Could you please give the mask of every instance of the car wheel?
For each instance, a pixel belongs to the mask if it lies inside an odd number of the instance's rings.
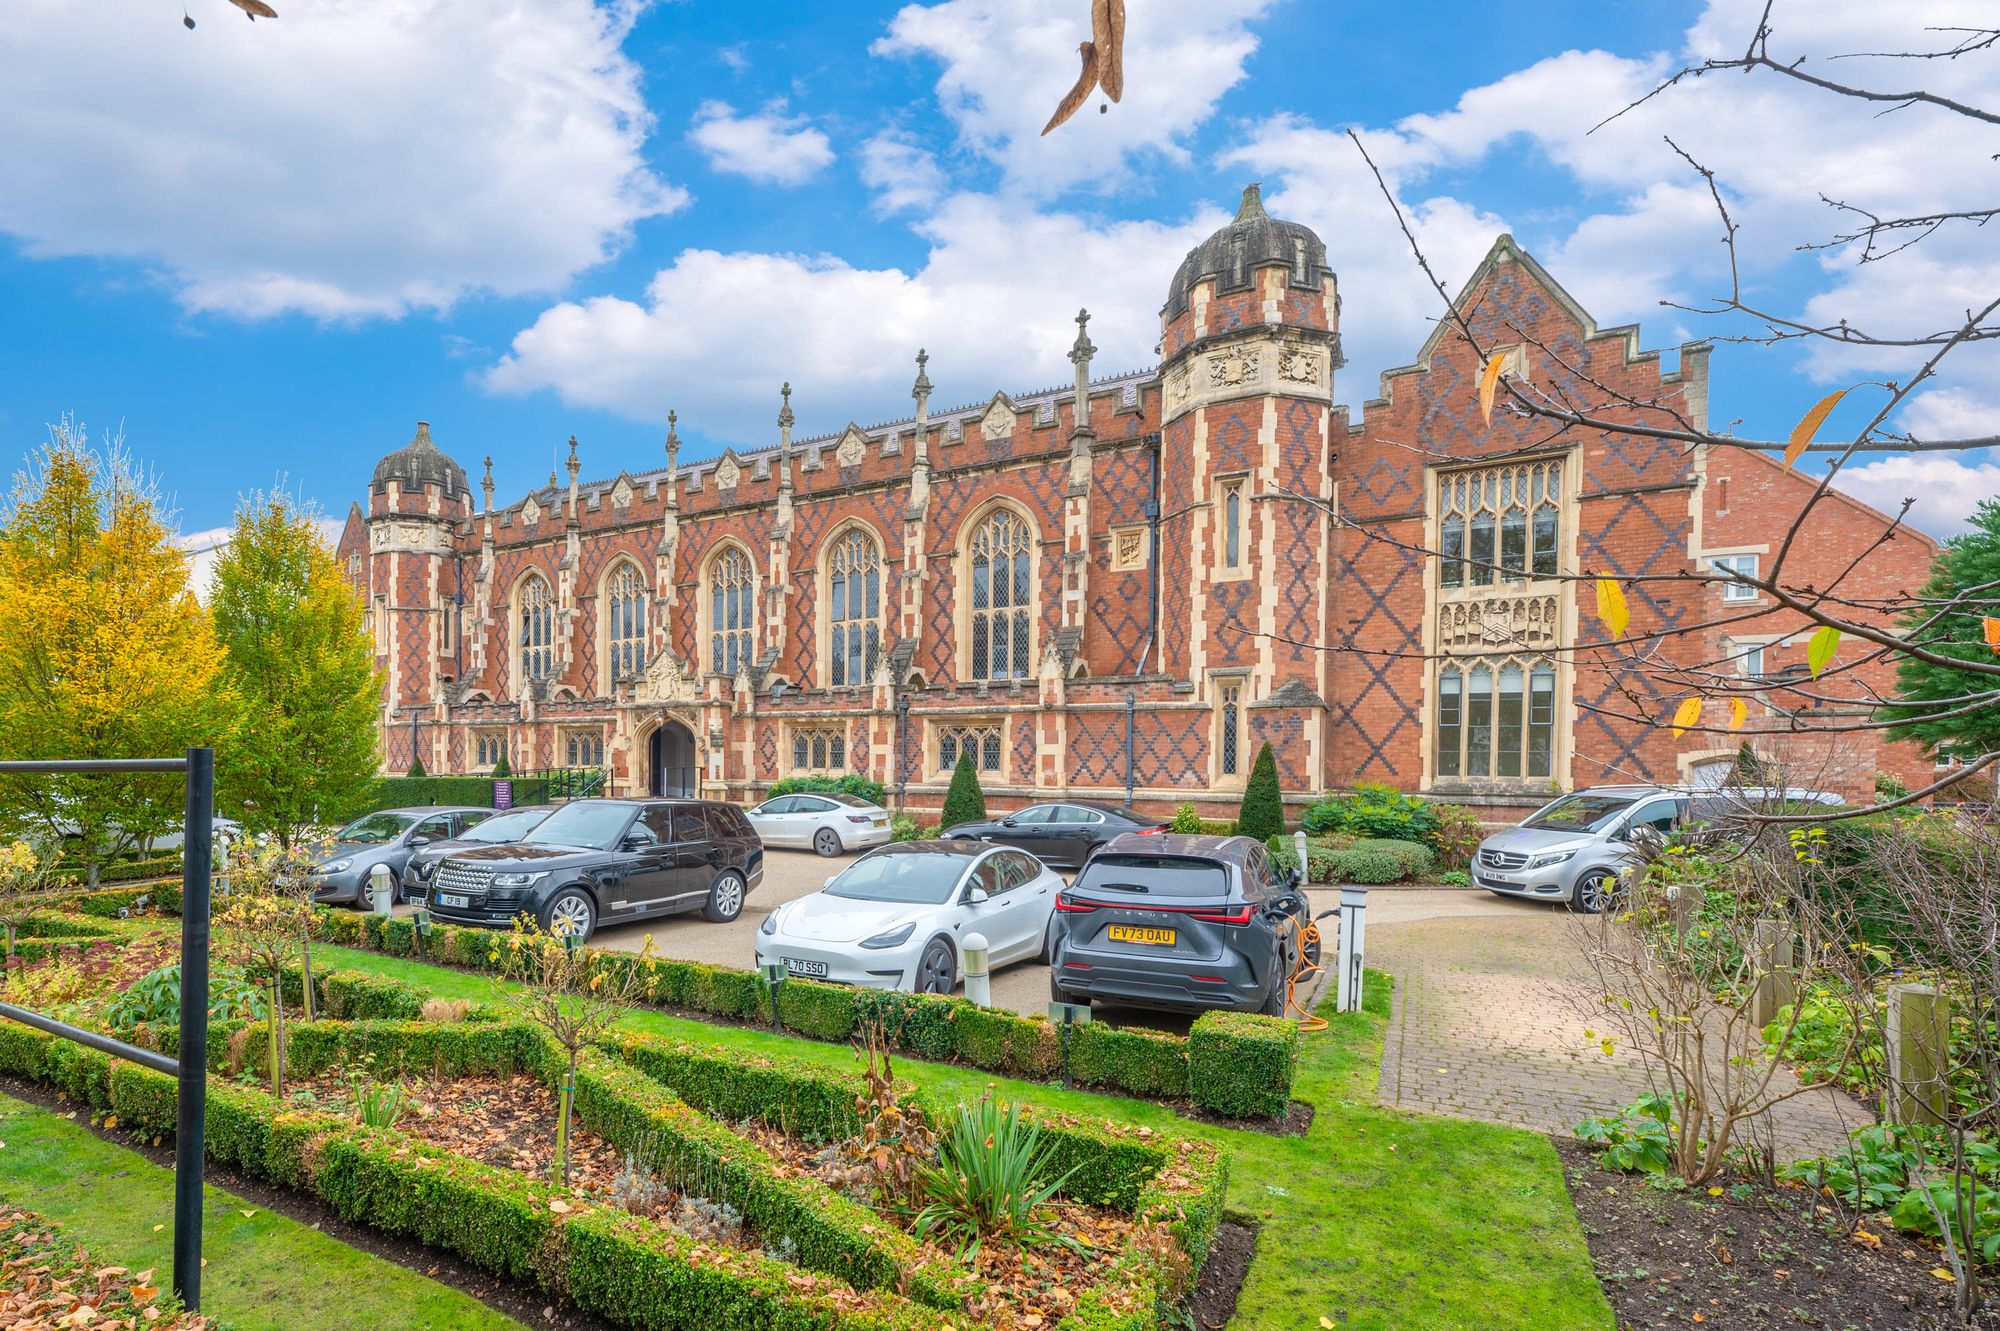
[[[1259,1011],[1264,1015],[1275,1017],[1281,1017],[1285,1015],[1288,987],[1287,978],[1281,974],[1274,974],[1272,985],[1265,1001]]]
[[[1051,974],[1051,997],[1053,1002],[1075,1004],[1081,1005],[1085,1000],[1060,986],[1057,976]]]
[[[543,908],[540,917],[541,928],[552,935],[573,934],[580,941],[587,941],[595,931],[596,907],[588,893],[576,888],[567,888],[555,894]]]
[[[833,828],[821,828],[814,834],[813,849],[822,857],[833,857],[839,855],[843,848],[839,834]]]
[[[956,979],[955,959],[952,948],[946,940],[941,938],[930,941],[919,959],[915,983],[915,992],[924,994],[949,995],[955,987]]]
[[[723,873],[717,879],[702,910],[705,920],[721,923],[732,921],[740,915],[746,895],[744,879],[732,869]]]
[[[1614,903],[1617,895],[1619,880],[1617,873],[1607,869],[1591,869],[1578,880],[1570,904],[1573,911],[1585,914],[1597,914]]]

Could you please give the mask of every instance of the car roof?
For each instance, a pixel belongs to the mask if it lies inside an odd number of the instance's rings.
[[[349,822],[357,821],[361,818],[384,813],[420,817],[431,816],[442,813],[491,813],[499,811],[487,806],[434,805],[430,806],[417,806],[378,810],[357,817]]]
[[[1082,808],[1105,814],[1131,818],[1140,818],[1132,809],[1090,799],[1071,799],[1065,798],[1041,801],[1037,803],[1052,805],[1062,805]]]
[[[1260,843],[1249,837],[1193,834],[1125,832],[1107,842],[1099,853],[1138,854],[1161,857],[1172,856],[1195,856],[1241,864]]]
[[[868,853],[872,856],[880,856],[902,854],[935,854],[970,860],[998,849],[990,843],[971,839],[930,839],[895,842],[876,848]]]
[[[1641,796],[1650,794],[1673,795],[1683,793],[1661,786],[1640,783],[1596,785],[1567,793],[1581,795],[1600,795]]]

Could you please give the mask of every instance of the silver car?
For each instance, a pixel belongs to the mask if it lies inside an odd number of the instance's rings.
[[[1639,863],[1630,841],[1634,829],[1646,824],[1664,835],[1688,819],[1690,801],[1686,793],[1649,785],[1598,786],[1563,796],[1544,807],[1517,826],[1484,839],[1473,857],[1471,874],[1474,885],[1502,895],[1558,900],[1583,913],[1598,913],[1615,899],[1625,875]]]

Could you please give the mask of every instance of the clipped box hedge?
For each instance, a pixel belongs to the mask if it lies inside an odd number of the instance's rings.
[[[1067,1058],[1062,1033],[1044,1017],[976,1006],[967,1000],[789,979],[774,990],[759,973],[706,964],[599,951],[606,966],[638,970],[649,1005],[772,1026],[815,1039],[847,1043],[869,1022],[880,1021],[893,1051],[929,1061],[953,1061],[1025,1080],[1051,1080],[1066,1071],[1073,1082],[1129,1095],[1179,1101],[1192,1099],[1195,1084],[1213,1085],[1248,1068],[1274,1080],[1202,1107],[1237,1117],[1281,1116],[1290,1101],[1293,1061],[1238,1056],[1229,1045],[1239,1032],[1262,1045],[1297,1023],[1248,1013],[1200,1045],[1168,1033],[1094,1025],[1069,1027]],[[412,920],[329,910],[322,913],[323,935],[333,943],[363,949],[489,972],[502,970],[505,935],[493,930],[437,924],[421,939]],[[1245,1113],[1221,1105],[1250,1103],[1279,1106],[1272,1115]],[[1202,1059],[1220,1059],[1221,1068],[1197,1068]]]
[[[1275,1020],[1244,1013],[1212,1012],[1204,1014],[1192,1024],[1188,1041],[1192,1098],[1197,1107],[1230,1118],[1281,1118],[1289,1111],[1289,1091],[1298,1054],[1299,1028],[1296,1022]]]

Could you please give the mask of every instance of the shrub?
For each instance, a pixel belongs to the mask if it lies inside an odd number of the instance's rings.
[[[961,823],[984,820],[988,814],[970,749],[961,747],[942,811],[940,827],[948,829]]]
[[[142,1024],[157,1026],[179,1026],[181,969],[178,963],[159,968],[140,978],[106,1007],[103,1018],[115,1029],[128,1031]],[[226,965],[217,965],[211,968],[209,990],[209,1014],[212,1020],[263,1019],[268,1013],[264,993],[244,976],[242,970]]]
[[[420,757],[416,757],[405,775],[409,779],[418,780],[425,779],[429,775]]]
[[[940,1237],[964,1255],[976,1252],[984,1238],[994,1237],[1024,1248],[1065,1241],[1052,1226],[1044,1208],[1066,1181],[1069,1174],[1053,1172],[1041,1147],[1039,1127],[1021,1117],[1017,1106],[1000,1104],[989,1092],[970,1105],[961,1106],[939,1144],[936,1162],[919,1168],[916,1182],[923,1201],[912,1222],[912,1232],[919,1238]]]
[[[1171,832],[1181,834],[1200,834],[1203,830],[1203,821],[1196,806],[1190,803],[1184,803],[1177,806],[1169,826]]]
[[[1464,888],[1472,885],[1471,877],[1467,871],[1460,869],[1442,871],[1437,877],[1437,881],[1443,886]]]
[[[903,842],[930,839],[938,829],[922,823],[909,815],[898,813],[892,819],[892,842]]]
[[[1600,1167],[1621,1172],[1665,1173],[1672,1160],[1674,1146],[1673,1101],[1659,1094],[1640,1097],[1615,1117],[1587,1119],[1577,1125],[1576,1135],[1585,1145],[1599,1152]]]
[[[1308,812],[1302,827],[1310,835],[1328,832],[1344,832],[1363,838],[1427,842],[1436,834],[1440,821],[1434,807],[1421,797],[1407,795],[1383,783],[1361,783],[1350,795],[1318,801]]]
[[[1188,1043],[1190,1089],[1195,1106],[1232,1118],[1281,1118],[1288,1112],[1300,1030],[1297,1021],[1246,1013],[1209,1011],[1193,1022]]]
[[[1341,853],[1336,857],[1333,867],[1333,881],[1367,885],[1378,885],[1398,881],[1406,876],[1401,863],[1395,855],[1380,851],[1356,849]]]
[[[1394,839],[1369,839],[1356,842],[1346,853],[1350,856],[1366,854],[1387,856],[1398,868],[1397,878],[1416,878],[1428,875],[1434,869],[1434,859],[1429,847],[1417,842]]]
[[[395,978],[377,976],[358,971],[341,971],[319,977],[318,984],[325,1015],[342,1020],[415,1020],[425,1016],[426,992]]]
[[[768,798],[800,793],[843,793],[879,805],[883,804],[885,797],[885,785],[858,773],[846,773],[839,776],[811,775],[784,778],[772,784],[766,793]]]
[[[499,780],[510,779],[513,775],[510,762],[507,754],[503,749],[491,771],[490,775],[493,780]]]
[[[1260,748],[1244,791],[1237,821],[1237,834],[1263,841],[1284,831],[1283,799],[1271,744],[1267,740]]]
[[[1070,1027],[1068,1069],[1072,1079],[1085,1084],[1114,1086],[1143,1095],[1181,1100],[1189,1095],[1188,1052],[1185,1040],[1142,1028],[1122,1028],[1093,1024]]]
[[[1437,820],[1436,827],[1427,840],[1436,855],[1438,865],[1445,870],[1466,870],[1478,845],[1486,833],[1478,815],[1472,810],[1458,805],[1434,804],[1429,807]]]

